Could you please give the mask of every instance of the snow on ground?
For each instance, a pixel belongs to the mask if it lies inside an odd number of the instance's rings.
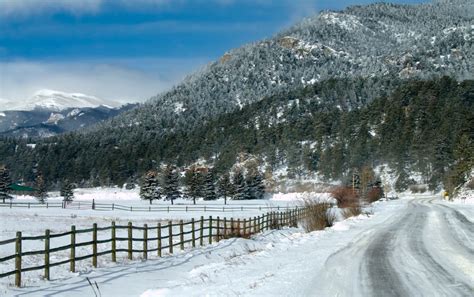
[[[99,269],[92,269],[88,261],[82,261],[77,273],[70,273],[65,269],[51,271],[52,281],[41,280],[40,273],[27,273],[24,277],[26,287],[18,289],[11,286],[13,279],[0,281],[0,296],[93,296],[94,292],[86,278],[97,283],[101,296],[140,296],[145,297],[168,296],[386,296],[390,295],[419,296],[463,296],[474,289],[473,229],[474,211],[473,205],[445,202],[440,196],[423,195],[402,195],[400,200],[375,202],[371,207],[372,216],[362,215],[339,222],[325,230],[306,233],[300,228],[267,231],[250,239],[234,238],[196,249],[190,249],[160,258],[151,255],[149,261],[128,261],[122,257],[117,264],[111,263],[107,256],[99,257]],[[57,218],[57,225],[70,225],[65,216]],[[17,223],[31,230],[37,221]],[[121,212],[115,214],[136,216],[138,221],[141,214]],[[17,219],[28,214],[27,210],[18,210]],[[98,218],[97,212],[93,212],[89,220]],[[275,197],[275,201],[284,200],[285,195]],[[84,216],[85,226],[88,219]],[[46,220],[46,214],[40,221]],[[6,220],[13,223],[13,218]]]
[[[189,250],[161,258],[153,258],[145,262],[134,261],[123,264],[113,264],[107,261],[99,263],[100,269],[84,269],[75,274],[64,271],[50,272],[53,278],[50,282],[39,280],[26,280],[27,287],[23,289],[3,286],[3,292],[8,295],[36,296],[40,295],[59,296],[67,292],[67,296],[85,296],[93,294],[85,278],[87,277],[97,282],[103,296],[246,296],[300,296],[301,288],[297,286],[313,274],[307,274],[312,268],[307,265],[308,260],[313,264],[322,265],[321,259],[327,257],[351,238],[356,230],[352,230],[361,222],[375,220],[372,224],[385,219],[386,215],[398,209],[402,206],[396,201],[374,205],[377,215],[371,220],[366,216],[361,216],[337,223],[334,227],[322,231],[306,234],[301,228],[286,228],[282,230],[267,231],[250,239],[229,239],[199,249]]]

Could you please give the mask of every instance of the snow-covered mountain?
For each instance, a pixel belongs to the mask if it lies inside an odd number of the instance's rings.
[[[118,115],[123,112],[134,108],[137,104],[128,104],[117,108],[113,108],[101,105],[96,107],[75,107],[65,108],[61,110],[56,110],[41,108],[36,108],[33,110],[6,110],[0,112],[0,136],[6,136],[22,138],[37,137],[48,137],[67,132],[73,131],[93,125]]]
[[[37,109],[55,111],[61,111],[70,108],[78,108],[97,107],[102,105],[110,108],[114,108],[121,105],[116,102],[100,99],[96,97],[79,93],[69,93],[47,89],[43,89],[36,92],[32,97],[25,101],[19,102],[9,102],[4,99],[1,101],[2,105],[0,108],[3,111],[7,110],[28,111]]]

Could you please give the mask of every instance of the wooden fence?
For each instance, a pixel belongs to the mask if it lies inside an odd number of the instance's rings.
[[[267,230],[278,229],[284,226],[296,226],[298,221],[304,218],[307,214],[307,209],[300,208],[283,212],[270,212],[257,217],[245,219],[223,218],[210,216],[206,220],[202,215],[199,220],[191,219],[191,221],[174,223],[170,221],[165,225],[158,223],[153,226],[134,226],[131,221],[126,225],[116,225],[114,221],[109,227],[98,227],[96,223],[89,229],[76,230],[75,226],[71,226],[71,231],[54,234],[47,230],[43,236],[24,236],[18,231],[15,238],[0,241],[0,246],[10,244],[15,246],[14,254],[0,258],[0,262],[10,261],[14,262],[14,270],[0,273],[0,279],[15,274],[15,285],[21,287],[22,273],[37,270],[44,270],[44,278],[50,280],[50,268],[62,265],[69,265],[69,271],[76,272],[76,262],[92,258],[92,267],[97,267],[98,257],[109,255],[112,262],[117,262],[117,253],[126,253],[128,260],[134,259],[134,253],[139,253],[145,261],[153,251],[159,258],[165,253],[172,254],[175,247],[183,251],[186,246],[194,248],[198,245],[203,246],[206,242],[211,245],[213,241],[217,242],[222,239],[236,237],[246,237]],[[44,255],[44,264],[30,267],[22,267],[22,256]],[[44,249],[29,251],[22,251],[22,245],[27,241],[43,241]],[[69,237],[69,244],[53,248],[49,245],[52,238]],[[50,262],[51,254],[69,250],[69,258],[56,262]],[[76,256],[77,247],[84,247],[91,248],[90,254]],[[79,234],[90,234],[91,241],[77,242],[75,237]],[[110,238],[105,239],[98,239],[99,231],[109,231]],[[98,245],[110,243],[110,249],[98,252]],[[123,237],[117,236],[117,230],[126,230],[127,236]],[[133,248],[133,242],[142,242],[141,249]],[[122,241],[127,243],[125,248],[117,248],[117,243]],[[134,237],[134,230],[141,231],[141,237]],[[157,243],[155,248],[149,248],[149,242]]]
[[[205,212],[221,212],[244,211],[254,210],[255,211],[284,211],[294,209],[299,207],[285,206],[265,206],[248,204],[248,205],[222,205],[217,204],[197,205],[190,204],[188,205],[160,205],[140,206],[124,205],[113,203],[100,203],[85,201],[76,201],[66,204],[62,202],[49,202],[45,203],[31,202],[11,202],[0,203],[0,207],[9,208],[26,208],[30,209],[45,208],[62,208],[78,210],[86,210],[109,211],[119,210],[133,212],[175,212],[179,211],[190,212],[194,211]]]

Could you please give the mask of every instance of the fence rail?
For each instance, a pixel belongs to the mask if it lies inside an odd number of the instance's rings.
[[[173,254],[175,247],[184,250],[186,244],[190,247],[203,246],[206,242],[211,245],[213,240],[218,242],[222,239],[234,237],[247,237],[266,230],[279,229],[284,226],[296,226],[297,222],[307,215],[307,209],[301,208],[278,212],[269,212],[256,217],[245,219],[223,218],[210,216],[205,219],[202,215],[199,220],[192,219],[186,222],[182,220],[176,223],[170,221],[165,226],[160,223],[153,225],[134,226],[131,221],[126,225],[116,225],[114,221],[108,227],[99,227],[94,223],[92,228],[77,230],[75,226],[71,226],[71,231],[52,234],[49,229],[45,230],[45,234],[40,236],[23,236],[21,232],[16,232],[16,237],[1,241],[0,246],[14,243],[15,247],[14,254],[0,258],[0,263],[14,260],[14,270],[0,273],[0,279],[15,274],[15,286],[20,287],[23,273],[36,270],[44,270],[43,274],[45,279],[50,280],[50,267],[69,264],[69,271],[76,272],[76,262],[92,258],[92,267],[98,267],[98,257],[110,254],[112,263],[117,261],[117,253],[126,253],[129,260],[133,259],[134,253],[140,253],[142,258],[146,260],[150,252],[156,252],[158,257],[162,257],[163,253]],[[23,267],[22,256],[44,255],[44,264],[30,267]],[[42,241],[44,248],[39,250],[27,251],[22,250],[23,244],[29,241]],[[56,262],[51,262],[51,254],[69,249],[69,258]],[[51,238],[70,237],[69,244],[51,248]],[[77,247],[90,247],[93,252],[80,256],[75,255]],[[91,234],[91,241],[77,242],[77,234]],[[110,231],[108,239],[98,239],[98,232]],[[110,243],[111,248],[107,250],[98,252],[98,245]],[[127,237],[117,237],[117,230],[126,230]],[[126,248],[117,248],[117,242],[123,241],[127,243]],[[141,248],[134,248],[133,242],[142,243]],[[148,248],[151,242],[156,243],[156,248]],[[137,238],[137,232],[133,233],[134,229],[141,232],[141,236]],[[163,230],[168,231],[165,236]],[[185,231],[185,227],[191,230]],[[152,231],[154,235],[150,236]]]
[[[202,212],[224,212],[247,211],[252,210],[257,211],[285,211],[298,208],[299,207],[287,206],[266,206],[247,204],[249,205],[239,205],[237,206],[217,204],[197,205],[192,204],[184,205],[171,205],[167,206],[163,205],[138,206],[117,204],[115,203],[98,203],[93,200],[92,202],[86,201],[76,201],[68,203],[60,202],[48,202],[44,203],[34,202],[15,202],[11,201],[3,203],[0,202],[0,208],[26,208],[30,209],[41,208],[62,208],[78,210],[86,210],[109,211],[120,210],[122,211],[137,212],[189,212],[197,211]]]

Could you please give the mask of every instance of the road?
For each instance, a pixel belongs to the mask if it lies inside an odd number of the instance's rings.
[[[297,229],[269,231],[251,240],[241,239],[230,239],[200,249],[187,251],[169,257],[121,265],[111,265],[91,271],[87,271],[73,275],[67,274],[50,282],[40,281],[21,289],[9,288],[3,293],[8,296],[94,296],[86,277],[97,283],[102,296],[140,296],[144,297],[167,296],[335,296],[450,296],[474,296],[474,204],[453,204],[434,197],[424,196],[377,203],[373,207],[374,214],[368,217],[351,218],[323,231],[305,233]]]
[[[361,233],[340,250],[328,257],[323,268],[323,281],[314,281],[318,284],[315,292],[320,296],[474,296],[474,223],[471,221],[474,217],[470,216],[470,220],[453,205],[434,198],[416,199],[408,201],[406,206],[388,220],[373,228]]]

